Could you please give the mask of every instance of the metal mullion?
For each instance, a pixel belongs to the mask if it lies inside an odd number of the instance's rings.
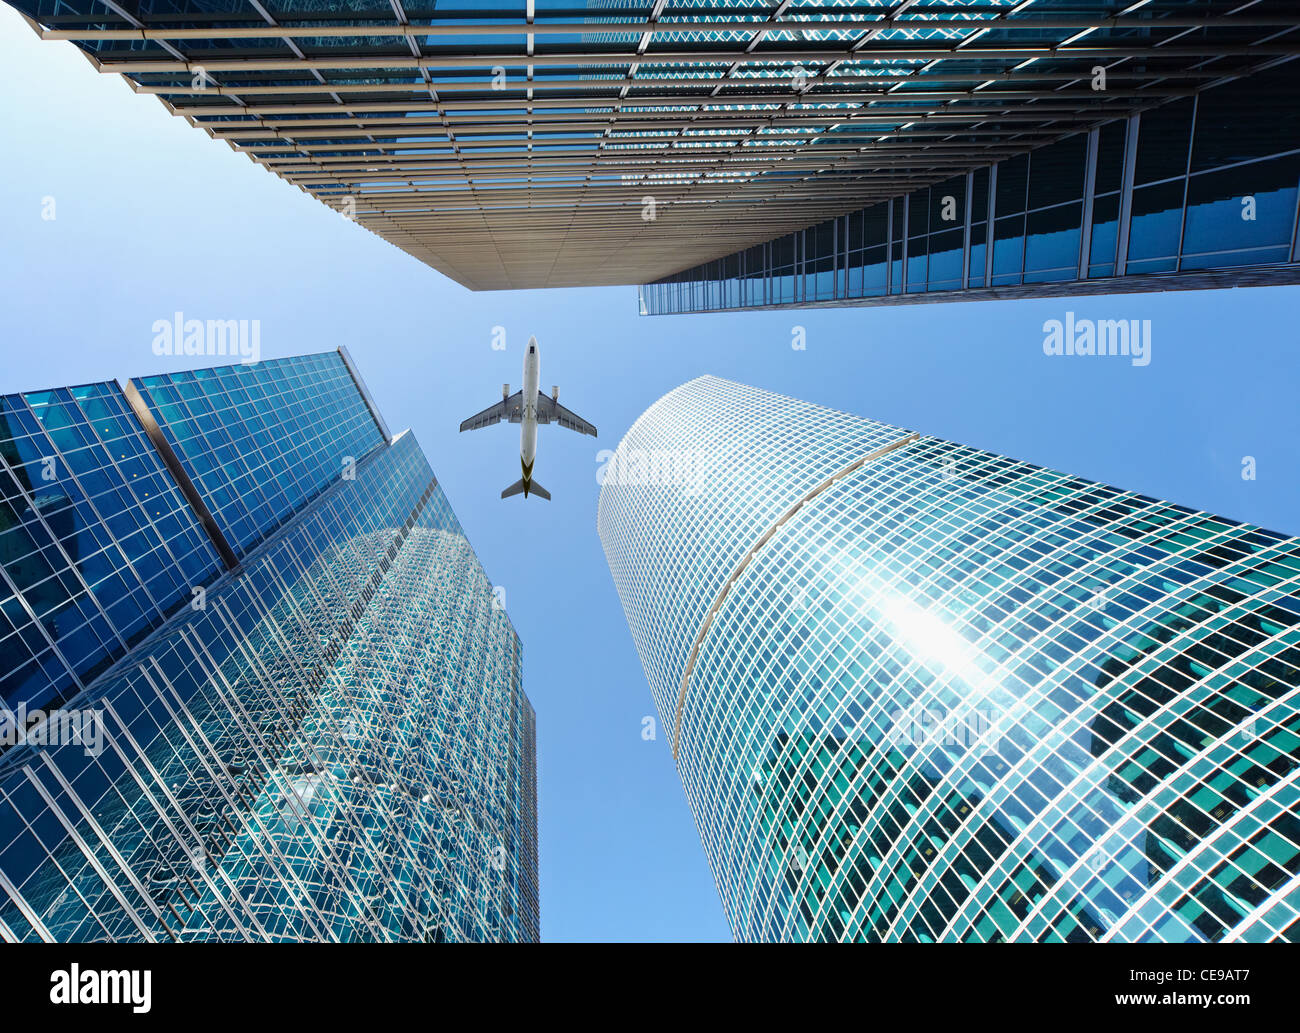
[[[264,677],[264,681],[271,684],[270,685],[274,686],[274,682],[273,678],[270,678],[268,673]],[[281,693],[280,694],[277,686],[274,690],[274,695],[281,697],[281,702],[283,702],[283,697]],[[306,739],[298,732],[299,736],[302,741],[305,745],[310,746]],[[333,856],[333,846],[329,845],[328,847],[328,851]],[[315,755],[315,748],[311,748],[311,750],[308,750],[309,754]],[[234,693],[234,689],[231,689],[231,693],[238,699],[238,693]],[[268,771],[273,766],[269,764],[265,766],[268,767]],[[243,709],[242,702],[240,702],[239,705],[240,709]],[[252,721],[251,715],[248,720]],[[222,602],[219,599],[218,602]]]
[[[86,686],[79,674],[68,661],[42,621],[37,615],[24,595],[13,581],[4,565],[0,563],[0,579],[9,593],[13,595],[46,642],[48,647],[70,675],[76,687],[76,691],[66,698],[71,699],[85,691]],[[4,468],[4,459],[0,455],[0,468]]]
[[[200,62],[203,66],[236,73],[308,70],[312,69],[341,70],[371,68],[390,70],[418,70],[537,65],[548,67],[599,66],[631,66],[638,59],[628,54],[575,51],[560,51],[529,56],[502,51],[470,55],[434,54],[419,58],[370,55],[299,59],[249,57]],[[971,48],[923,46],[891,47],[878,56],[893,61],[1024,61],[1049,57],[1059,61],[1091,61],[1127,58],[1192,58],[1215,59],[1227,56],[1294,57],[1297,48],[1286,44],[1200,44],[1181,48],[1141,47],[1083,47],[1053,50],[1038,46]],[[656,63],[717,65],[727,62],[839,64],[862,56],[862,51],[850,48],[846,51],[798,48],[789,50],[753,52],[742,50],[683,50],[655,52]],[[196,63],[181,58],[175,61],[141,59],[104,61],[99,66],[103,71],[127,74],[189,72]],[[969,78],[984,80],[987,76],[974,71]],[[1164,80],[1176,74],[1174,70],[1158,74]]]
[[[131,868],[124,857],[77,794],[71,784],[50,758],[48,751],[41,750],[39,754],[40,759],[77,809],[90,828],[153,913],[156,920],[174,941],[175,935],[167,924],[162,911]]]
[[[180,734],[196,760],[211,779],[212,784],[225,799],[234,814],[240,814],[242,799],[236,800],[240,788],[227,772],[222,772],[230,782],[235,795],[231,793],[210,766],[193,738],[181,722],[178,713],[167,701],[159,685],[142,668],[142,674],[170,716],[173,726]],[[194,727],[198,732],[198,723],[180,700],[174,686],[159,667],[157,672],[160,682],[169,688]],[[177,806],[188,828],[196,833],[198,847],[207,848],[204,839],[177,800]],[[180,761],[188,779],[194,780],[195,773],[191,765],[185,762],[181,754],[173,752],[174,759]],[[212,755],[220,759],[207,737],[202,737],[202,741]],[[274,864],[270,856],[262,851],[265,860]],[[249,815],[253,820],[257,820],[255,815]]]
[[[247,811],[252,823],[244,824],[241,829],[269,865],[279,885],[292,885],[302,892],[307,893],[292,862],[281,850],[274,835],[262,823],[253,806]],[[189,720],[193,735],[186,731],[180,717],[167,702],[162,692],[158,691],[159,699],[163,702],[196,758],[219,789],[221,784],[204,753],[195,743],[195,737],[208,753],[220,763],[220,758],[212,744],[203,733],[201,723],[197,721],[173,686],[169,686],[180,712]],[[328,924],[319,910],[313,906],[315,916],[326,924],[319,926],[305,907],[301,912],[318,933],[328,938]],[[241,810],[225,790],[220,789],[236,814]],[[254,868],[256,882],[263,885],[273,886]],[[277,861],[284,866],[287,878],[276,871]],[[253,824],[262,832],[261,836],[251,835]],[[200,845],[206,854],[206,844],[200,839]],[[313,841],[319,852],[321,843]],[[250,860],[247,855],[240,851],[241,855]],[[321,852],[322,860],[326,853]]]
[[[0,889],[3,889],[17,909],[43,942],[50,943],[58,942],[16,886],[11,881],[2,867],[0,867]],[[87,914],[96,917],[87,901]]]
[[[34,499],[27,491],[4,457],[0,456],[0,464],[9,474],[19,494],[49,538],[51,544],[66,565],[67,570],[85,592],[111,632],[121,649],[125,652],[128,646],[120,631],[86,581],[79,566],[73,563],[62,542],[49,525]],[[50,455],[67,468],[67,473],[82,498],[94,513],[100,527],[106,531],[150,603],[161,621],[163,615],[113,532],[88,498],[75,477],[61,450],[54,446],[53,440],[48,440],[53,451]],[[75,509],[76,501],[69,496],[68,501]],[[55,571],[52,577],[56,577],[63,571]],[[40,551],[40,543],[35,543]]]
[[[104,700],[105,708],[117,721],[123,735],[162,794],[167,799],[190,833],[194,836],[196,845],[203,846],[203,837],[193,825],[168,784],[135,739],[127,725],[108,702]],[[214,866],[217,875],[228,889],[231,898],[239,904],[245,916],[265,940],[269,941],[270,936],[238,889],[220,866]],[[205,870],[199,873],[212,887],[217,900],[232,918],[237,926],[243,927],[227,905],[225,896],[215,889],[215,880],[208,879],[208,874]]]
[[[1183,186],[1179,236],[1175,258],[1175,271],[1183,271],[1183,246],[1186,228],[1188,200],[1190,189],[1192,154],[1195,147],[1199,108],[1199,95],[1193,99],[1193,108],[1191,126],[1188,139],[1184,170],[1182,178]]]
[[[292,113],[298,110],[321,113],[336,113],[341,107],[350,110],[411,110],[410,102],[364,101],[329,104],[252,105],[171,107],[171,113],[190,119],[224,116],[254,117],[269,113]],[[549,79],[543,89],[578,91],[537,98],[538,106],[572,107],[578,101],[596,106],[613,102],[618,98],[589,91],[616,85],[578,79]],[[635,104],[650,105],[673,102],[688,106],[701,103],[755,102],[753,94],[684,95],[676,100],[641,94],[629,99]],[[967,97],[970,84],[978,75],[926,75],[927,84],[951,83],[958,88],[950,91],[918,91],[921,97],[931,100],[954,100]],[[912,79],[907,74],[888,78],[884,74],[835,77],[836,86],[877,86],[881,96]],[[1043,83],[1079,81],[1078,71],[1035,73],[1011,70],[998,76],[998,83]],[[1191,67],[1177,70],[1180,79],[1220,81],[1252,74],[1262,66],[1250,66],[1209,71]],[[365,84],[333,84],[345,93],[391,92],[408,87],[417,94],[424,84],[391,83],[369,86]],[[719,79],[685,75],[674,75],[640,82],[671,86],[702,86],[720,83]],[[743,85],[754,88],[776,88],[788,86],[788,79],[759,77],[721,81],[722,85]],[[1171,89],[1150,91],[1144,90],[1118,91],[1109,95],[1129,98],[1188,95],[1195,90]],[[1157,81],[1170,78],[1171,72],[1144,73],[1119,70],[1113,74],[1127,79]],[[178,95],[194,92],[181,87],[137,85],[135,92]],[[481,85],[449,83],[439,88],[446,94],[481,92]],[[465,105],[517,107],[527,101],[522,97],[517,101],[464,101]],[[1042,96],[1041,91],[989,91],[994,98],[1007,93],[1020,100]],[[295,87],[295,93],[322,93],[319,85],[306,84]],[[839,93],[814,93],[813,98],[834,100],[846,95]],[[260,93],[283,92],[281,87],[251,88]],[[226,95],[218,88],[217,96]]]
[[[1294,262],[1300,259],[1300,181],[1297,184],[1297,202],[1295,210],[1293,213],[1293,226],[1291,238],[1290,261]]]
[[[908,266],[909,258],[910,204],[911,193],[903,194],[903,228],[901,236],[902,246],[902,259],[900,269],[900,294],[908,294],[909,273]]]
[[[687,30],[705,32],[766,34],[796,26],[818,31],[870,30],[873,37],[883,32],[923,29],[962,30],[1096,30],[1100,28],[1171,29],[1251,28],[1282,29],[1298,27],[1293,15],[1176,15],[1155,20],[1128,14],[1142,5],[1133,3],[1124,11],[1112,17],[1053,15],[1014,19],[1005,16],[1019,11],[985,11],[998,16],[974,20],[948,17],[900,19],[913,0],[888,11],[858,9],[869,17],[833,17],[847,9],[833,6],[800,8],[801,12],[833,15],[819,22],[776,23],[776,18],[787,9],[791,0],[786,0],[764,21],[707,20],[708,15],[718,16],[734,9],[716,4],[675,8],[674,15],[702,17],[697,21],[659,24],[654,16],[648,20],[629,20],[597,25],[602,32],[649,35]],[[118,11],[135,29],[45,29],[42,38],[65,40],[113,40],[128,41],[200,38],[231,39],[262,38],[260,27],[169,28],[146,25]],[[414,31],[403,16],[396,25],[358,23],[328,26],[284,26],[274,35],[290,38],[318,35],[331,37],[410,36]],[[450,36],[466,34],[519,35],[522,27],[512,22],[487,21],[476,25],[446,24],[436,20],[418,25],[419,35]],[[596,23],[581,21],[533,26],[533,34],[587,34]],[[734,10],[740,15],[758,15],[762,12],[750,8]],[[1154,43],[1160,45],[1189,34],[1181,32]],[[292,20],[302,21],[308,16],[299,12]]]
[[[145,924],[136,910],[129,902],[98,859],[29,765],[24,764],[21,769],[45,803],[49,813],[53,815],[102,881],[105,887],[117,902],[123,912],[132,922],[146,941],[152,943],[157,942],[155,935]]]
[[[988,195],[986,210],[986,224],[985,273],[983,287],[988,288],[992,287],[994,260],[995,226],[996,214],[995,208],[998,164],[994,164],[989,167]]]
[[[110,733],[108,737],[109,744],[131,776],[144,798],[153,809],[176,844],[186,849],[186,854],[190,853],[190,849],[182,835],[120,746]],[[226,913],[243,938],[248,939],[247,929],[227,902],[203,866],[197,869],[200,880],[213,895],[214,899]],[[177,806],[178,812],[194,834],[198,844],[202,846],[202,838],[189,822],[185,812]],[[125,723],[106,700],[105,708],[128,734]],[[150,842],[158,846],[156,833],[149,832]],[[209,931],[216,932],[210,921]],[[191,912],[195,911],[195,906],[187,906]],[[125,803],[125,797],[119,792],[119,796]],[[140,748],[132,743],[138,753]],[[183,924],[181,932],[187,932]]]
[[[1134,186],[1137,147],[1140,139],[1140,113],[1130,116],[1127,122],[1123,176],[1120,194],[1120,203],[1118,233],[1115,264],[1115,276],[1127,276],[1127,266],[1131,218],[1132,198]]]
[[[974,179],[974,173],[968,171],[964,178],[964,185],[965,199],[964,204],[965,214],[963,230],[962,268],[961,275],[961,289],[969,288],[971,249],[971,239]]]
[[[885,202],[886,206],[886,248],[885,261],[886,283],[885,296],[890,296],[893,292],[893,249],[894,235],[893,231],[894,215],[894,204],[892,199]]]
[[[88,923],[97,926],[105,939],[112,939],[112,934],[100,913],[75,883],[74,876],[42,842],[41,851],[44,856],[44,862],[53,867],[64,884],[64,888],[54,902],[53,907],[61,907],[65,902],[69,892],[78,900],[85,909],[86,918],[77,925]],[[40,837],[37,835],[30,819],[20,811],[11,796],[0,789],[0,794],[14,809],[17,814],[23,830],[39,841]],[[16,901],[21,908],[26,902],[20,899]],[[12,890],[21,897],[20,892],[16,886]],[[58,938],[52,936],[48,942],[56,942]],[[0,870],[0,880],[5,874]],[[83,863],[82,874],[86,870]]]
[[[1086,165],[1081,226],[1081,236],[1078,254],[1077,279],[1086,280],[1089,274],[1091,241],[1093,221],[1096,166],[1099,148],[1099,129],[1094,128],[1088,132],[1086,156]]]
[[[153,519],[148,513],[145,501],[137,496],[112,453],[112,449],[96,432],[96,437],[99,443],[113,468],[117,473],[123,486],[137,504],[133,509],[141,514],[157,536],[164,550],[171,559],[174,567],[179,570],[180,565],[170,545],[170,541],[159,530]],[[105,528],[137,578],[159,614],[165,618],[165,614],[146,586],[144,581],[135,570],[130,559],[117,541],[116,537],[101,517],[97,507],[81,485],[79,480],[69,464],[69,473],[86,500],[99,519],[100,526]],[[122,411],[113,417],[129,421],[130,415],[130,406],[122,392],[121,385],[114,382],[114,386],[118,389]],[[93,422],[74,396],[73,401],[89,426],[93,427]],[[166,466],[161,464],[157,474],[161,475],[166,473]],[[148,441],[147,434],[144,440]]]
[[[206,772],[218,790],[225,797],[233,815],[240,815],[247,811],[248,823],[242,824],[241,831],[250,833],[254,825],[262,832],[261,836],[249,834],[248,838],[265,863],[269,865],[277,884],[286,885],[297,878],[291,864],[279,849],[272,836],[262,823],[254,805],[244,808],[242,796],[238,801],[228,793],[209,765],[205,757],[181,722],[179,716],[167,701],[161,690],[149,679],[146,671],[145,675],[171,717],[173,725],[185,740],[195,758]],[[251,865],[249,877],[259,885],[268,888],[273,886],[257,868],[255,859],[240,851],[238,855]],[[206,843],[203,836],[199,835],[178,801],[173,798],[173,802],[189,827],[196,832],[198,848],[203,850],[206,859]],[[182,702],[175,689],[159,669],[159,676],[170,689],[197,732],[199,726]],[[224,874],[225,859],[223,855],[223,862],[213,866],[223,873],[223,880],[233,887],[234,883],[229,876]],[[217,756],[211,745],[206,739],[202,740],[210,753]],[[291,874],[288,881],[279,870],[280,865]],[[187,776],[193,780],[195,774],[185,765]],[[245,902],[250,918],[254,917],[246,901]],[[267,849],[268,845],[275,854],[274,859]],[[307,915],[309,922],[312,916]]]
[[[358,842],[364,844],[364,853],[371,858],[377,869],[382,870],[390,878],[395,878],[395,873],[391,864],[386,865],[382,859],[376,856],[371,848],[369,840],[364,834],[359,834]],[[390,782],[386,785],[401,784],[401,780],[396,775],[389,761],[387,767],[387,774]],[[377,768],[383,768],[385,759],[377,749],[374,752]],[[357,832],[363,833],[364,829],[356,822],[356,816],[349,811],[348,816]],[[380,814],[384,821],[387,828],[393,831],[396,827],[394,822],[386,815]],[[359,755],[360,751],[359,747],[353,747],[355,753]],[[398,791],[390,788],[390,794]],[[356,768],[361,766],[358,758]],[[365,724],[374,724],[368,719]],[[401,838],[394,834],[394,839]]]

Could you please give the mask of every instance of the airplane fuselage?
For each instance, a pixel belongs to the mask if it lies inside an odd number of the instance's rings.
[[[535,338],[530,338],[524,358],[522,390],[522,414],[520,436],[520,454],[522,475],[525,495],[531,487],[532,474],[536,453],[538,418],[538,401],[540,358]]]

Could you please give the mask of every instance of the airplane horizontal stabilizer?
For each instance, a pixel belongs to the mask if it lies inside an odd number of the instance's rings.
[[[537,482],[533,480],[525,490],[524,481],[521,479],[502,491],[501,498],[505,499],[522,493],[526,495],[530,494],[535,495],[547,500],[551,499],[550,493]]]

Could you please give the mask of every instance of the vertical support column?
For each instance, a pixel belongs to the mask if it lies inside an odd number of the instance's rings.
[[[910,225],[910,193],[903,196],[903,224],[901,236],[902,246],[902,256],[900,268],[900,294],[906,294],[908,286],[908,229]]]
[[[1123,177],[1121,192],[1115,276],[1125,276],[1130,232],[1132,199],[1136,160],[1136,155],[1140,129],[1140,113],[1131,116],[1128,120],[1126,136]]]
[[[1300,218],[1300,181],[1297,184],[1297,201],[1296,210],[1293,216],[1293,225],[1292,240],[1290,254],[1290,260],[1293,262],[1300,260]]]
[[[771,251],[771,242],[767,241],[761,245],[762,249],[764,304],[772,305],[772,274]]]
[[[987,288],[992,286],[996,212],[995,208],[998,164],[990,166],[989,174],[987,210],[985,263],[985,273],[984,286]]]
[[[893,222],[894,202],[892,198],[886,202],[887,225],[885,261],[886,279],[886,287],[885,296],[893,294],[893,247],[894,235]]]
[[[969,288],[972,216],[974,172],[966,172],[964,194],[964,208],[965,212],[964,221],[961,281],[961,289]]]
[[[1183,180],[1183,190],[1179,237],[1175,261],[1175,269],[1181,272],[1182,266],[1183,241],[1185,236],[1191,169],[1191,160],[1196,138],[1197,117],[1199,110],[1199,94],[1193,98],[1192,123],[1188,138]]]
[[[1086,162],[1086,167],[1077,276],[1081,280],[1087,279],[1090,260],[1090,249],[1096,176],[1096,165],[1099,142],[1099,130],[1095,128],[1088,132]]]
[[[840,261],[840,241],[842,237],[847,242],[847,231],[841,232],[842,224],[846,226],[847,216],[841,216],[832,220],[833,238],[833,279],[832,298],[842,298],[846,296],[846,290],[841,290],[840,281],[841,270],[847,268],[847,264]]]

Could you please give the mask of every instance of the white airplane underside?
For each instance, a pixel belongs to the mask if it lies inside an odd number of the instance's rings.
[[[531,493],[548,500],[551,494],[532,477],[536,454],[537,425],[553,423],[595,437],[597,432],[595,427],[558,403],[559,387],[554,387],[550,396],[539,394],[540,356],[535,337],[529,339],[523,367],[523,388],[511,395],[508,384],[503,386],[502,400],[462,422],[459,431],[476,430],[504,421],[521,424],[520,444],[521,478],[501,492],[502,499],[522,494],[527,498]]]

